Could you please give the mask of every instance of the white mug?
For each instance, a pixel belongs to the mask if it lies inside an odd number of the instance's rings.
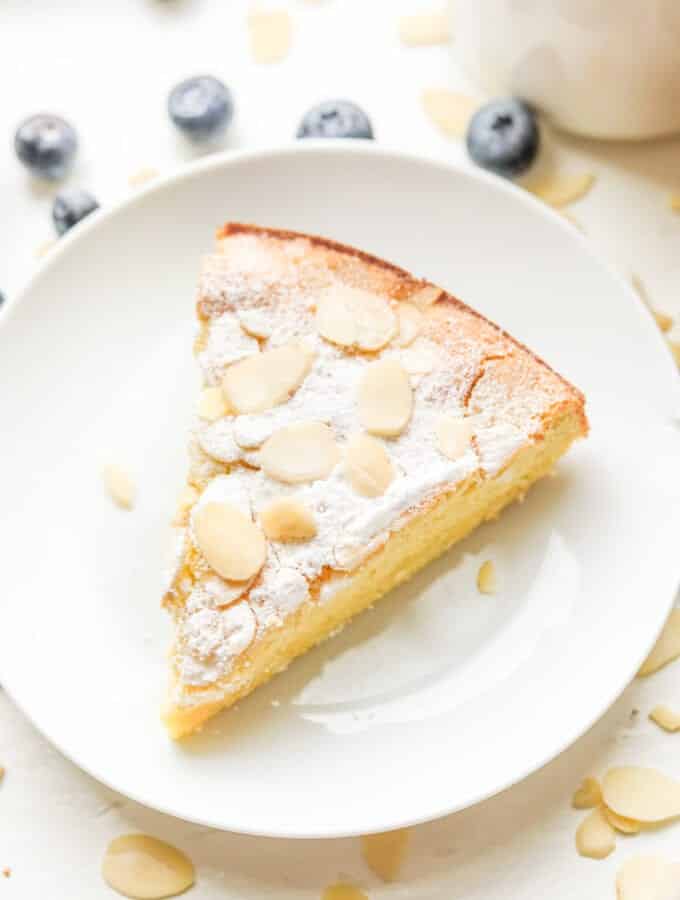
[[[452,0],[454,55],[465,72],[488,96],[517,95],[546,113],[557,125],[575,133],[600,138],[636,139],[680,131],[680,0]]]

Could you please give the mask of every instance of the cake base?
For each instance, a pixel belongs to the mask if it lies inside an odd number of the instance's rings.
[[[581,411],[573,411],[545,424],[544,439],[519,451],[505,468],[494,477],[482,480],[470,479],[455,490],[441,495],[432,506],[414,515],[404,527],[390,535],[389,540],[355,570],[347,584],[327,599],[314,598],[290,614],[280,628],[272,630],[253,652],[245,652],[228,677],[205,689],[174,685],[162,716],[171,738],[180,739],[198,730],[216,713],[232,705],[288,666],[294,659],[342,628],[356,615],[371,606],[381,597],[406,580],[486,521],[494,518],[511,502],[522,498],[532,484],[550,472],[574,440],[583,435],[583,420]]]

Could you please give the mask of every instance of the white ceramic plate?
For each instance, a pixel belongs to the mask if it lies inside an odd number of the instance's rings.
[[[189,169],[85,224],[62,242],[17,302],[3,313],[0,331],[0,420],[3,424],[0,520],[2,559],[0,674],[2,682],[33,721],[62,751],[99,780],[152,807],[220,828],[276,836],[337,836],[392,828],[457,810],[499,791],[544,764],[582,733],[618,695],[651,646],[667,614],[678,579],[680,435],[672,420],[680,408],[672,362],[651,319],[624,283],[596,259],[577,231],[519,190],[485,176],[357,144],[301,144],[285,150],[217,158]],[[386,257],[449,288],[527,343],[586,392],[593,433],[521,504],[487,526],[255,695],[209,725],[203,735],[179,745],[169,742],[159,722],[169,627],[158,603],[169,521],[184,471],[186,431],[198,382],[191,355],[194,291],[200,257],[210,248],[215,227],[229,218],[321,233]],[[139,482],[139,503],[131,514],[114,509],[101,487],[100,466],[111,459],[129,466]],[[496,561],[500,589],[494,597],[477,594],[474,575],[485,558]]]

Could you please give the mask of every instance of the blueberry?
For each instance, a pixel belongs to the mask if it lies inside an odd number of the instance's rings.
[[[77,134],[71,125],[58,116],[47,114],[39,114],[26,119],[18,128],[15,134],[15,151],[21,162],[35,175],[52,179],[60,179],[68,172],[74,160],[78,144]]]
[[[344,100],[335,100],[324,102],[310,109],[303,118],[296,132],[296,138],[340,138],[373,139],[373,132],[371,123],[365,112],[354,103]]]
[[[78,189],[68,189],[60,192],[55,198],[52,210],[52,216],[57,233],[62,236],[72,227],[98,208],[99,204],[93,196],[87,191]]]
[[[1,290],[0,292],[0,308],[4,304],[6,299],[5,296]]]
[[[535,158],[539,147],[539,131],[535,113],[523,102],[514,98],[506,98],[492,101],[481,107],[472,117],[467,129],[466,140],[468,152],[473,161],[483,168],[506,177],[516,176],[527,170]]]
[[[215,137],[225,130],[233,117],[234,103],[230,90],[219,80],[211,76],[197,76],[185,80],[176,85],[170,93],[168,99],[168,113],[173,122],[186,136],[198,142],[207,140]]]

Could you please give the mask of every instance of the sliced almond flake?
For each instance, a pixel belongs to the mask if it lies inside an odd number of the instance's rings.
[[[116,505],[123,509],[130,510],[134,505],[136,494],[136,487],[129,473],[120,466],[115,464],[107,464],[103,469],[102,473],[105,487],[109,495]]]
[[[316,312],[316,326],[322,337],[336,345],[368,351],[374,351],[382,348],[393,338],[397,330],[397,319],[387,299],[374,293],[339,283],[335,283],[329,287],[317,303]]]
[[[651,652],[637,673],[641,677],[652,674],[668,663],[680,656],[680,609],[673,609],[670,614],[665,624],[662,632]]]
[[[364,859],[371,870],[386,882],[394,881],[403,863],[410,837],[410,831],[406,828],[377,834],[361,836],[361,848]]]
[[[449,459],[456,460],[463,456],[470,445],[473,434],[472,426],[469,420],[444,413],[438,420],[436,431],[436,442],[438,450]]]
[[[597,807],[587,816],[578,827],[575,840],[578,853],[582,856],[594,859],[604,859],[615,849],[616,841],[615,831],[607,820],[601,808]]]
[[[672,329],[674,322],[673,318],[667,314],[654,308],[651,304],[647,290],[642,280],[636,273],[631,274],[631,283],[641,299],[653,316],[658,326],[663,333],[666,333]]]
[[[242,414],[261,412],[286,402],[302,383],[312,366],[313,357],[306,346],[300,341],[292,341],[287,344],[255,354],[235,363],[228,368],[222,380],[222,391],[228,406]]]
[[[102,876],[109,886],[119,893],[135,900],[158,900],[179,895],[188,889],[194,882],[194,867],[186,855],[171,845],[152,837],[141,834],[127,834],[114,839],[109,844],[102,863]]]
[[[342,882],[329,885],[325,888],[322,895],[322,900],[368,900],[368,896],[358,888],[350,884]]]
[[[671,210],[676,211],[680,211],[680,191],[674,191],[668,196],[669,203]]]
[[[680,341],[675,341],[669,340],[668,343],[677,365],[680,367]]]
[[[636,820],[621,816],[611,810],[607,807],[603,805],[604,814],[611,825],[619,832],[628,835],[634,835],[639,833],[642,827],[640,822]]]
[[[358,398],[359,418],[364,428],[373,435],[389,437],[398,436],[407,426],[411,417],[413,406],[413,393],[407,372],[397,360],[392,358],[386,358],[367,365],[359,382]]]
[[[422,327],[423,315],[417,307],[409,303],[403,302],[397,307],[398,333],[393,342],[398,346],[403,347],[409,346],[417,337]]]
[[[290,49],[291,37],[291,21],[289,13],[283,9],[252,11],[248,16],[248,23],[251,51],[254,59],[257,63],[264,64],[278,63],[285,59]]]
[[[573,795],[571,804],[574,809],[587,809],[596,807],[600,805],[602,798],[601,788],[598,780],[592,777],[586,777]]]
[[[450,37],[449,16],[445,10],[420,13],[402,17],[399,21],[399,35],[401,43],[406,46],[420,46],[447,43]]]
[[[208,387],[203,390],[200,396],[197,413],[200,418],[212,422],[216,421],[228,415],[230,409],[222,390],[218,387]]]
[[[672,709],[668,706],[663,704],[655,706],[649,714],[649,718],[659,726],[665,730],[672,733],[680,730],[680,712]]]
[[[303,422],[281,428],[265,441],[259,454],[259,461],[263,471],[272,478],[285,483],[297,483],[308,482],[327,477],[339,460],[340,452],[331,429],[325,424],[318,422]]]
[[[192,517],[194,536],[197,544],[211,568],[223,578],[232,581],[244,581],[254,576],[261,569],[266,557],[266,542],[262,532],[239,508],[227,503],[209,502],[195,510]]]
[[[345,451],[345,468],[347,477],[355,491],[365,497],[376,497],[382,495],[387,489],[393,480],[395,475],[394,467],[385,446],[378,440],[367,435],[358,435],[348,441]]]
[[[657,309],[651,308],[652,314],[658,326],[663,333],[666,333],[673,328],[674,321],[671,316]]]
[[[313,538],[317,532],[316,524],[312,514],[302,502],[290,497],[284,497],[273,501],[260,512],[260,521],[265,534],[269,539],[282,542],[303,541]]]
[[[427,89],[422,96],[422,102],[426,114],[435,125],[445,134],[450,137],[463,137],[466,132],[470,119],[481,103],[474,98],[464,94],[446,89]]]
[[[643,822],[657,822],[680,816],[680,783],[662,773],[650,768],[628,766],[610,769],[603,778],[602,789],[604,802],[609,809],[621,816]]]
[[[557,208],[565,206],[577,201],[588,193],[595,181],[595,176],[591,173],[583,173],[581,174],[556,174],[545,180],[528,186],[529,191],[548,204]]]
[[[488,595],[494,594],[497,590],[496,573],[494,563],[490,560],[486,560],[480,567],[477,577],[477,587],[480,593]]]
[[[676,900],[680,894],[677,887],[680,883],[680,866],[676,863],[671,863],[659,857],[650,855],[636,855],[629,858],[619,869],[616,879],[616,900]]]
[[[145,167],[130,175],[128,179],[128,183],[131,188],[138,188],[150,182],[158,177],[159,173],[157,169],[149,167]]]

